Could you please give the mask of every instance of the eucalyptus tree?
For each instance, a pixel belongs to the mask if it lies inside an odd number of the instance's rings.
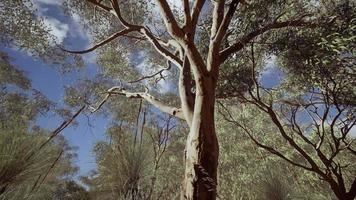
[[[213,1],[198,0],[194,1],[181,0],[181,7],[174,7],[171,2],[165,0],[149,1],[86,0],[88,1],[66,1],[68,11],[85,18],[81,21],[87,25],[97,42],[90,48],[83,50],[64,50],[70,53],[83,54],[109,47],[112,54],[111,59],[124,57],[128,51],[140,51],[145,53],[152,65],[162,65],[162,60],[166,60],[168,65],[154,73],[128,82],[137,83],[143,80],[162,75],[164,71],[177,69],[178,73],[177,81],[179,105],[174,106],[165,104],[147,91],[141,92],[128,90],[126,83],[112,87],[106,91],[105,97],[94,111],[100,108],[112,96],[119,95],[131,98],[143,99],[162,111],[185,121],[190,128],[187,138],[185,152],[185,171],[181,199],[216,199],[217,172],[218,166],[219,147],[215,127],[215,119],[214,112],[216,99],[229,97],[235,94],[228,92],[220,93],[227,79],[221,79],[218,75],[226,69],[236,74],[239,69],[237,61],[243,62],[246,58],[243,53],[245,46],[253,41],[257,42],[263,40],[264,34],[286,28],[311,28],[317,24],[310,22],[320,19],[318,9],[325,4],[307,1],[248,1],[236,0],[227,1],[223,0]],[[113,68],[123,69],[118,65]],[[158,18],[156,13],[161,14]]]

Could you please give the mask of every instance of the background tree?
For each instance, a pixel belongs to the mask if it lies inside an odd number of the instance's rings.
[[[178,132],[173,120],[169,117],[158,123],[155,118],[150,120],[152,116],[146,119],[146,112],[142,112],[142,122],[135,128],[121,124],[114,125],[108,130],[109,142],[98,142],[95,147],[95,152],[98,169],[89,177],[83,179],[90,189],[89,191],[93,199],[175,199],[180,196],[177,188],[180,185],[178,180],[181,174],[182,165],[181,160],[182,155],[178,153],[182,146],[181,134]]]
[[[355,91],[352,87],[355,83],[352,77],[355,73],[354,60],[354,42],[347,42],[356,40],[350,32],[354,32],[355,27],[352,23],[355,19],[352,11],[354,4],[347,1],[340,2],[327,4],[335,6],[324,12],[332,12],[332,19],[328,18],[324,24],[314,30],[313,35],[303,31],[284,33],[273,48],[272,52],[280,54],[280,64],[285,74],[286,80],[274,88],[265,88],[258,79],[258,74],[253,73],[254,84],[245,95],[240,93],[240,99],[248,105],[254,107],[268,116],[280,135],[294,152],[292,155],[288,155],[283,149],[264,142],[256,137],[256,131],[252,128],[251,119],[239,114],[239,120],[234,120],[232,115],[228,114],[227,119],[233,122],[244,131],[254,141],[256,145],[278,156],[291,164],[316,174],[328,184],[338,199],[354,199],[356,195],[356,181],[353,163],[355,153],[354,140],[351,131],[355,124],[355,112],[354,101]],[[254,52],[258,52],[252,44],[249,49],[251,53],[251,60],[250,64],[254,72],[260,63],[255,58]],[[286,40],[285,35],[291,36]]]
[[[267,151],[258,147],[242,129],[238,129],[235,123],[231,123],[229,117],[226,121],[226,113],[223,108],[219,108],[222,113],[218,115],[217,125],[219,132],[219,141],[221,141],[219,169],[219,198],[222,199],[311,199],[333,199],[332,191],[325,182],[321,180],[317,175],[296,166],[286,164],[285,162]],[[279,131],[275,127],[270,125],[270,119],[261,112],[253,107],[243,108],[231,103],[228,107],[232,116],[236,117],[241,114],[249,123],[249,128],[253,130],[254,136],[259,141],[264,144],[268,144],[268,146],[278,148],[278,150],[289,156],[293,155],[293,150],[290,149],[282,137],[276,134],[273,134]]]
[[[86,189],[74,181],[73,180],[69,180],[67,181],[63,181],[60,185],[56,190],[55,192],[54,199],[59,200],[65,200],[69,199],[74,200],[90,200],[91,198],[89,194],[86,190]]]

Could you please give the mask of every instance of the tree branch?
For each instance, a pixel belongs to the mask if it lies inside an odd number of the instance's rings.
[[[287,27],[298,27],[310,25],[312,24],[310,22],[306,22],[300,18],[300,19],[282,22],[279,22],[275,21],[261,28],[257,29],[253,31],[241,38],[234,44],[229,47],[226,48],[220,52],[220,62],[222,63],[232,54],[240,50],[249,42],[256,37],[270,30],[282,28]]]
[[[163,68],[160,70],[152,74],[141,77],[138,79],[127,82],[131,84],[134,83],[139,82],[143,80],[152,78],[158,75],[160,75],[161,79],[165,79],[164,78],[162,73],[165,71],[170,69],[171,68],[171,64],[169,62],[167,66],[168,67]]]
[[[100,1],[96,0],[87,0],[87,1],[95,6],[100,8],[105,11],[110,12],[111,12],[112,9],[109,7],[100,3]]]
[[[84,110],[86,106],[84,104],[78,111],[74,113],[70,119],[66,120],[57,128],[53,131],[52,131],[50,136],[49,137],[45,142],[41,144],[38,150],[40,150],[47,144],[55,137],[67,127],[71,124],[80,113]]]
[[[182,30],[179,26],[176,20],[172,11],[171,10],[169,5],[166,0],[156,0],[160,9],[160,13],[162,17],[168,31],[173,37],[180,38],[180,39],[183,38],[184,34]]]
[[[190,9],[189,0],[181,0],[183,1],[184,13],[184,26],[189,27],[190,30],[192,24],[190,23],[192,22],[191,18]]]
[[[145,35],[149,42],[151,42],[157,51],[167,59],[179,67],[181,67],[183,63],[180,59],[168,50],[162,47],[161,44],[160,40],[155,37],[149,30],[150,29],[144,28],[146,27],[141,27],[140,32]]]
[[[67,52],[70,53],[83,54],[91,52],[100,47],[103,46],[108,43],[121,36],[129,37],[133,37],[132,36],[127,36],[128,33],[133,32],[139,32],[139,33],[144,35],[149,42],[154,46],[157,51],[167,59],[179,67],[182,66],[182,61],[172,53],[168,50],[162,47],[161,45],[162,41],[158,38],[155,37],[149,30],[149,29],[143,26],[130,24],[129,22],[128,22],[122,17],[120,7],[117,1],[118,0],[111,0],[111,2],[112,8],[106,6],[99,3],[98,1],[94,0],[88,0],[88,1],[96,6],[98,6],[106,11],[113,13],[126,28],[116,33],[96,44],[92,47],[88,49],[80,51],[74,51],[68,50],[61,48],[62,50]],[[134,37],[136,39],[141,39],[143,38]]]
[[[201,11],[206,1],[207,0],[196,0],[194,3],[191,14],[191,24],[192,28],[191,33],[190,33],[193,40],[195,35],[197,25]]]
[[[68,50],[65,49],[60,47],[62,50],[69,53],[82,54],[88,53],[93,51],[100,47],[105,45],[117,38],[121,36],[126,36],[126,34],[127,34],[134,31],[138,31],[138,29],[134,29],[128,28],[130,29],[125,29],[115,33],[91,47],[85,50],[78,51]]]
[[[216,37],[214,40],[218,43],[220,44],[225,35],[231,21],[238,5],[240,1],[241,0],[232,0],[232,1],[229,6],[229,8],[224,17],[217,31]]]
[[[111,0],[111,4],[113,9],[115,13],[114,13],[117,17],[122,25],[127,28],[140,28],[140,26],[131,24],[124,19],[121,13],[121,10],[119,4],[117,0]]]
[[[144,92],[131,92],[127,91],[121,87],[119,86],[115,86],[105,91],[106,95],[102,101],[99,104],[97,108],[92,108],[92,112],[95,112],[100,109],[111,96],[112,95],[120,95],[124,96],[128,98],[133,98],[142,99],[146,101],[154,106],[163,112],[184,120],[185,120],[181,109],[170,106],[164,104],[154,97],[152,95],[148,94],[148,91]]]
[[[214,4],[213,11],[211,34],[210,37],[212,41],[214,39],[217,33],[223,19],[224,13],[225,0],[220,0],[218,1],[213,1],[213,6]]]
[[[295,162],[285,156],[274,148],[271,147],[263,144],[259,142],[256,138],[254,138],[251,132],[244,126],[234,119],[230,111],[220,102],[218,102],[224,109],[228,115],[227,117],[221,110],[218,110],[219,112],[223,117],[226,121],[234,124],[238,127],[244,130],[244,131],[253,142],[259,147],[285,160],[291,164],[296,166],[300,167],[309,171],[314,171],[312,167],[308,167],[301,164]]]

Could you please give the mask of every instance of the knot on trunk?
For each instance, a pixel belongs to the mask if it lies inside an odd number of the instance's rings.
[[[196,173],[198,177],[198,182],[200,179],[201,184],[202,184],[206,187],[209,192],[214,192],[216,191],[216,187],[217,185],[213,178],[211,178],[211,177],[205,168],[199,164],[195,164],[194,167]]]

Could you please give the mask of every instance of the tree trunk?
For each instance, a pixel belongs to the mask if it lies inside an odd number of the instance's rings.
[[[345,188],[341,187],[336,185],[330,184],[331,185],[331,189],[332,189],[336,197],[340,200],[354,200],[356,196],[356,191],[353,191],[352,187],[351,190],[348,192],[346,192]]]
[[[185,200],[216,200],[217,171],[219,150],[218,147],[218,143],[215,130],[214,115],[215,93],[215,82],[209,77],[204,77],[204,79],[196,82],[196,92],[194,109],[192,123],[189,134],[187,138],[185,157],[185,173],[181,198]]]

